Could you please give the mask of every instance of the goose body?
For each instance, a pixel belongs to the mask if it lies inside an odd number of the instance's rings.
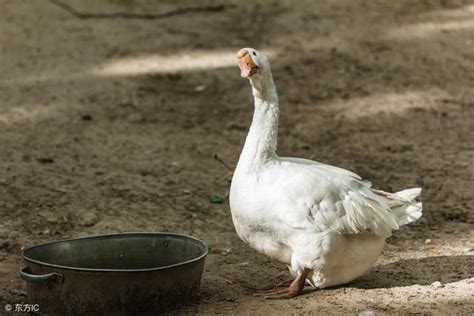
[[[371,184],[351,171],[306,159],[280,157],[276,154],[278,121],[278,97],[267,58],[259,52],[247,47],[237,53],[242,76],[250,79],[255,105],[252,123],[232,181],[229,200],[234,226],[239,237],[256,250],[287,265],[295,280],[286,291],[276,291],[269,293],[268,298],[288,298],[299,294],[305,282],[315,287],[320,288],[347,283],[362,275],[375,263],[392,231],[421,217],[422,205],[414,200],[422,190],[418,188],[405,190],[394,194],[372,189]]]

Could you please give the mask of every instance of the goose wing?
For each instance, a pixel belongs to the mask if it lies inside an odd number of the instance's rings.
[[[277,209],[277,217],[286,224],[295,229],[301,229],[321,231],[333,231],[343,234],[356,234],[366,232],[386,237],[391,236],[391,231],[399,227],[397,219],[383,199],[372,191],[370,183],[362,181],[359,176],[347,170],[319,163],[308,163],[311,161],[300,161],[283,159],[278,169],[280,170],[279,181],[275,179],[274,184],[280,187],[281,192]]]

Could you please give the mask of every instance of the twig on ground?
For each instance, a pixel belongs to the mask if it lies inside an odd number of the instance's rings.
[[[67,4],[57,0],[49,0],[52,4],[66,11],[72,15],[79,19],[113,19],[117,18],[124,19],[141,19],[148,20],[161,19],[189,13],[206,12],[220,12],[227,8],[231,7],[233,6],[220,4],[211,6],[199,6],[180,8],[173,10],[161,13],[132,13],[124,12],[102,13],[86,13],[80,12],[71,6]]]
[[[232,172],[234,171],[233,168],[232,168],[219,157],[217,153],[215,154],[214,155],[214,159],[215,159],[219,162],[227,169]]]

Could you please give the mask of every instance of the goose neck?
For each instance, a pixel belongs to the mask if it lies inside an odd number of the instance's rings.
[[[252,170],[260,166],[269,160],[276,157],[279,112],[278,101],[278,96],[273,81],[270,76],[271,79],[257,87],[253,83],[254,107],[254,112],[252,122],[239,162],[245,164]]]

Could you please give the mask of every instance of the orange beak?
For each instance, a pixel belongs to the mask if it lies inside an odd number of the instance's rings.
[[[237,58],[240,70],[241,70],[241,77],[245,78],[250,77],[256,73],[259,67],[255,64],[250,55],[246,49],[241,49],[237,54]]]

